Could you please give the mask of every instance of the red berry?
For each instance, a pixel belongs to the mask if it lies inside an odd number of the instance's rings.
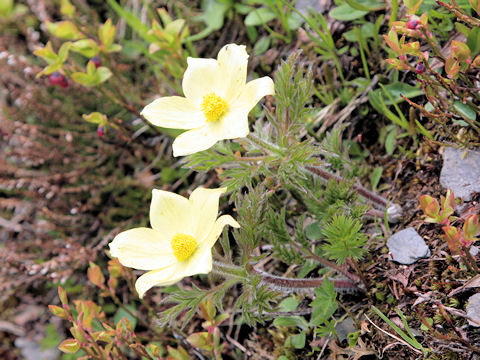
[[[91,58],[90,61],[94,64],[96,68],[100,67],[102,65],[102,61],[100,57],[99,56],[95,56]]]
[[[68,82],[67,78],[63,77],[62,80],[62,82],[58,85],[63,88],[67,88],[68,86]]]
[[[419,75],[424,73],[425,71],[425,67],[423,63],[418,63],[415,70],[418,75],[419,73]]]
[[[105,132],[104,130],[104,126],[100,125],[99,127],[98,125],[97,132],[98,137],[103,137]]]
[[[412,30],[416,30],[417,28],[420,24],[417,20],[412,19],[408,21],[407,24],[406,23],[408,29]]]
[[[61,85],[65,78],[60,72],[57,71],[50,74],[49,79],[50,84],[52,85],[56,85],[61,86]]]

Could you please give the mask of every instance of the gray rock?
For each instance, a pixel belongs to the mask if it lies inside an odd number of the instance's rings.
[[[320,0],[298,0],[296,1],[295,2],[295,7],[302,15],[307,16],[310,8],[315,12],[321,12],[322,8],[322,1]]]
[[[478,293],[468,298],[468,303],[466,308],[467,316],[469,317],[468,322],[471,326],[478,327],[480,327],[480,293]]]
[[[59,350],[55,348],[51,349],[42,349],[41,345],[34,341],[24,337],[21,337],[16,339],[14,343],[17,348],[20,348],[21,354],[25,360],[55,360],[59,359],[60,354]]]
[[[444,161],[440,176],[440,182],[443,187],[452,189],[456,198],[462,198],[466,201],[470,200],[473,193],[480,192],[480,152],[476,151],[464,150],[451,147],[446,147],[443,153],[443,159]],[[464,152],[467,155],[464,157]]]
[[[418,234],[414,228],[410,227],[400,231],[390,237],[387,242],[387,246],[391,254],[392,260],[402,264],[411,264],[420,258],[429,257],[431,253],[423,238]]]
[[[479,247],[475,246],[471,246],[469,252],[470,250],[470,254],[474,257],[476,257],[480,251]]]
[[[345,340],[347,339],[349,333],[353,333],[353,332],[357,331],[354,320],[350,317],[347,317],[346,319],[336,325],[335,328],[339,342],[341,343]]]

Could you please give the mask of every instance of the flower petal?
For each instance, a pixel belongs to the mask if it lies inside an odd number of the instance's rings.
[[[172,264],[176,262],[176,258],[174,256],[169,242],[161,238],[163,234],[149,228],[134,228],[118,234],[110,244],[110,252],[113,257],[117,257],[122,265],[142,270],[149,270],[158,269]]]
[[[223,230],[224,226],[229,225],[236,228],[238,228],[241,226],[229,215],[225,215],[221,216],[217,219],[208,236],[208,242],[210,245],[212,248]]]
[[[168,128],[183,129],[190,129],[202,126],[205,122],[205,117],[199,107],[198,107],[186,98],[177,96],[172,96],[170,97],[164,97],[155,100],[144,108],[141,113],[148,121],[157,126]]]
[[[212,263],[213,263],[211,247],[206,243],[204,243],[199,245],[199,246],[191,258],[184,262],[179,262],[177,265],[177,273],[182,275],[182,277],[190,276],[198,274],[205,274],[209,273],[212,269]]]
[[[211,247],[206,244],[201,244],[191,258],[183,262],[178,262],[173,265],[164,268],[151,271],[144,274],[137,279],[135,286],[138,293],[141,298],[143,297],[146,291],[155,286],[168,286],[176,283],[185,277],[197,274],[208,274],[212,269],[212,260]]]
[[[187,62],[188,65],[183,77],[182,86],[184,94],[188,100],[192,102],[199,109],[203,99],[204,95],[211,91],[215,91],[219,80],[226,81],[223,79],[219,78],[219,73],[217,61],[213,59],[194,58],[188,57]],[[216,95],[222,96],[220,93]]]
[[[187,131],[178,136],[173,143],[173,156],[182,156],[205,150],[213,146],[217,141],[222,139],[221,135],[222,129],[222,124],[220,120],[215,122],[208,122],[205,126]]]
[[[178,233],[184,233],[189,235],[193,235],[191,231],[192,227],[191,214],[191,205],[187,199],[174,193],[166,191],[154,189],[152,192],[152,200],[150,208],[150,222],[153,229],[162,234],[162,238],[168,240],[168,244],[170,245],[170,241],[173,236]]]
[[[184,276],[178,273],[176,264],[160,269],[150,271],[144,274],[137,279],[135,286],[140,298],[143,298],[144,294],[151,288],[155,286],[168,286],[173,284],[181,280]]]
[[[275,92],[274,87],[274,83],[272,79],[268,77],[263,77],[258,79],[253,80],[247,83],[240,96],[232,105],[231,103],[230,110],[233,112],[239,110],[250,112],[250,111],[264,96],[269,95],[274,95]]]
[[[244,89],[246,81],[248,60],[248,56],[245,45],[227,44],[219,51],[218,55],[219,79],[223,80],[217,86],[218,95],[223,97],[229,103],[234,102]]]
[[[193,235],[199,244],[205,239],[210,232],[212,227],[214,224],[218,214],[219,204],[219,196],[226,192],[227,188],[208,189],[200,187],[193,191],[189,198],[189,200],[192,206],[192,219],[194,222],[194,235]]]
[[[245,137],[249,134],[248,110],[240,108],[237,108],[227,112],[221,119],[221,125],[220,131],[217,137],[219,140],[228,139],[233,139],[238,138]]]

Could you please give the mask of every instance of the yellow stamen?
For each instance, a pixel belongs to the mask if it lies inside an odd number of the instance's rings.
[[[212,91],[204,96],[201,105],[201,109],[205,116],[207,121],[216,121],[226,112],[228,105],[226,101],[222,98],[218,96]]]
[[[178,234],[174,235],[171,241],[171,245],[175,256],[179,261],[184,261],[188,259],[194,252],[198,244],[192,236],[186,234],[180,233],[176,233]]]

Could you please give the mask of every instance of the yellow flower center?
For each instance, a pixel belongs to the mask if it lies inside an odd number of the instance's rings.
[[[218,96],[212,91],[204,96],[201,105],[201,109],[205,116],[207,121],[216,121],[226,112],[228,105],[226,101],[222,98]]]
[[[195,239],[191,236],[186,234],[180,233],[176,233],[178,234],[174,235],[171,241],[171,245],[175,256],[179,261],[184,261],[188,259],[194,252],[198,244]]]

